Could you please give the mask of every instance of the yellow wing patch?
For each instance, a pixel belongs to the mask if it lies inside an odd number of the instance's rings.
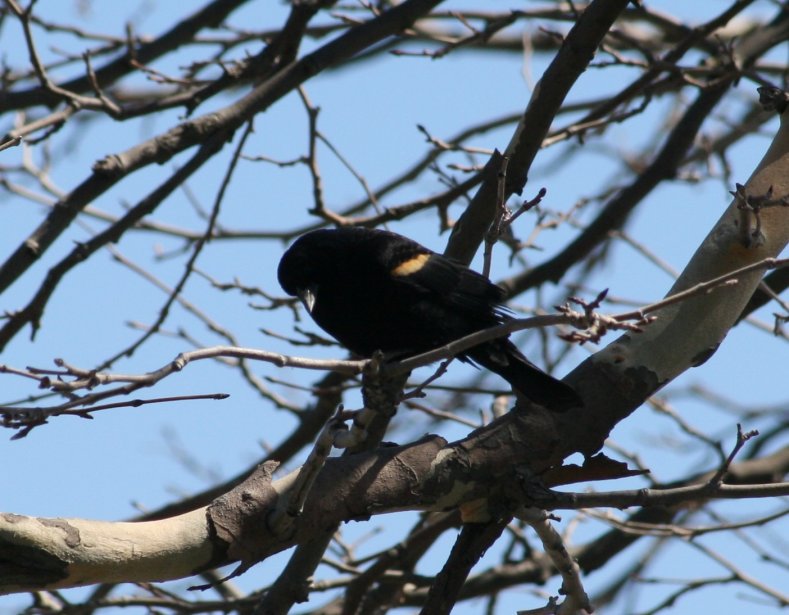
[[[429,254],[419,254],[403,262],[393,269],[392,269],[391,274],[395,276],[406,276],[411,275],[419,271],[429,259],[431,255]]]

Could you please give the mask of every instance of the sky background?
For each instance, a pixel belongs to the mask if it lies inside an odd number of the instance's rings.
[[[91,421],[61,416],[20,441],[0,441],[0,510],[22,514],[120,520],[197,492],[248,467],[295,425],[292,417],[254,396],[232,371],[204,361],[136,396],[143,397],[223,392],[232,395],[227,401],[173,403],[100,412]],[[422,58],[387,58],[319,76],[305,87],[312,102],[320,107],[320,128],[375,188],[408,165],[428,147],[416,124],[446,140],[475,119],[492,118],[522,110],[545,63],[516,55],[456,53],[437,62]],[[72,272],[52,299],[34,344],[25,332],[6,348],[0,361],[16,367],[49,367],[56,356],[88,369],[140,336],[127,322],[153,323],[166,296],[118,264],[106,251]],[[737,326],[711,361],[671,384],[675,393],[700,384],[735,402],[770,405],[787,412],[786,378],[775,377],[789,357],[788,345],[748,326]],[[679,271],[730,201],[725,181],[708,182],[662,186],[642,205],[627,229],[631,235]],[[532,169],[524,198],[546,186],[546,209],[564,209],[583,194],[599,192],[623,178],[624,158],[663,136],[652,122],[666,111],[659,100],[637,121],[610,128],[620,151],[566,161],[563,147],[543,151]],[[306,170],[242,161],[221,208],[224,227],[284,231],[305,226],[312,190]],[[180,110],[135,122],[68,125],[51,139],[52,182],[66,192],[85,178],[91,163],[105,155],[121,151],[174,125]],[[286,313],[255,310],[250,299],[234,292],[218,293],[202,278],[194,276],[184,295],[238,335],[240,345],[315,357],[342,357],[339,349],[298,349],[260,333],[260,327],[290,333]],[[55,22],[79,21],[87,30],[120,33],[129,14],[137,32],[159,33],[172,23],[182,3],[131,2],[120,12],[116,3],[39,0],[35,11]],[[644,407],[611,434],[623,449],[637,452],[657,480],[668,481],[688,474],[686,452],[665,445],[684,442],[673,422]],[[212,244],[198,267],[219,282],[234,280],[279,294],[275,267],[285,246],[274,242],[236,241]],[[603,274],[586,280],[590,296],[605,287],[614,295],[649,303],[665,295],[672,278],[623,242],[615,246]],[[284,160],[303,155],[307,140],[305,112],[297,96],[288,96],[257,119],[245,153]],[[180,276],[184,262],[179,241],[152,232],[127,235],[116,249],[171,285]],[[726,585],[682,598],[671,613],[727,612],[772,613],[775,609],[741,596],[754,593],[738,585]],[[0,258],[4,259],[41,220],[44,208],[0,192]],[[163,166],[142,170],[103,195],[93,206],[116,215],[138,200],[186,158],[178,157]],[[41,262],[1,297],[3,311],[24,306],[47,270],[91,231],[74,227],[64,234]],[[328,204],[338,206],[364,197],[358,181],[323,147],[321,161]],[[729,416],[698,400],[677,396],[683,415],[698,428],[732,446],[735,436]],[[182,339],[159,337],[133,357],[118,364],[116,372],[133,373],[156,370],[188,347]],[[785,569],[754,561],[753,553],[730,538],[709,541],[774,588],[789,587]],[[209,210],[241,131],[231,145],[187,184],[191,193]],[[691,547],[675,544],[649,576],[680,578],[692,576],[706,560]],[[775,121],[730,152],[733,180],[744,181],[767,146]],[[389,227],[441,252],[446,241],[432,212]],[[184,191],[178,191],[156,213],[155,220],[195,230],[203,228]],[[279,26],[286,10],[279,2],[253,2],[232,16],[233,25]],[[345,526],[346,539],[360,539],[379,527],[382,535],[408,527],[415,516],[406,514]],[[0,48],[7,63],[17,67],[27,57],[18,24],[8,19],[0,31]],[[259,587],[275,576],[288,557],[286,553],[263,562],[235,581],[243,588]],[[693,3],[652,2],[648,4],[692,19],[716,14],[724,3],[706,0]],[[183,326],[205,346],[222,342],[178,306],[165,329]],[[601,72],[589,70],[574,88],[569,100],[588,100],[608,91]],[[0,402],[11,403],[37,393],[26,380],[2,374]],[[436,179],[429,175],[382,202],[391,205],[438,191]],[[540,235],[541,252],[527,257],[536,264],[561,247],[573,233],[567,229]],[[316,374],[255,364],[255,373],[307,384]],[[501,601],[500,613],[538,606],[528,586]],[[434,547],[419,569],[432,574],[441,563],[454,537],[447,535]],[[629,558],[623,556],[586,580],[588,589],[603,587]],[[484,148],[505,148],[512,128],[482,134],[472,143]],[[785,519],[764,530],[765,539],[789,549],[789,524]],[[641,609],[659,599],[665,587],[640,586],[631,593]],[[30,602],[27,596],[0,597],[0,614],[15,613]],[[562,376],[596,348],[575,348],[556,371]],[[397,435],[404,441],[433,429],[421,416]],[[571,530],[578,543],[600,530],[600,522],[588,519]],[[492,279],[511,274],[504,249],[496,252]],[[16,165],[27,152],[19,148],[0,152],[0,165]],[[450,439],[462,437],[468,429],[456,424],[441,424],[440,434]],[[696,460],[699,469],[715,466],[715,459],[701,451]],[[389,542],[374,535],[360,549],[372,551]],[[459,605],[456,613],[478,613],[482,602]],[[277,392],[305,402],[305,394],[272,385]],[[779,502],[754,502],[753,510],[776,511]],[[218,98],[198,109],[199,115],[228,103]],[[447,381],[463,379],[464,367],[453,364]],[[519,339],[526,353],[537,348],[535,337]],[[527,236],[533,222],[523,216],[519,234]],[[742,97],[756,96],[748,82],[739,86]],[[156,67],[174,72],[179,61],[169,60]],[[770,2],[755,3],[754,11],[772,11]],[[102,223],[85,217],[86,228],[101,229]],[[621,481],[609,488],[624,489],[641,483]],[[515,304],[529,305],[535,295],[525,294]],[[543,590],[555,594],[560,582],[555,579]],[[72,49],[80,43],[63,36],[62,45]],[[11,118],[0,118],[0,131],[7,132]],[[83,589],[64,593],[78,601]],[[448,2],[445,9],[466,6],[465,2]],[[770,323],[770,308],[757,315]],[[644,550],[651,544],[643,540],[633,549]],[[40,162],[40,148],[27,153]],[[462,212],[458,204],[450,212],[455,219]],[[617,78],[616,71],[605,71],[605,79]]]

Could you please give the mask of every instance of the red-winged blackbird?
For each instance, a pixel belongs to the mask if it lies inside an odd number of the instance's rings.
[[[391,232],[354,227],[317,230],[303,235],[284,254],[278,267],[278,280],[287,294],[299,297],[318,325],[354,353],[368,357],[378,350],[402,357],[414,355],[441,346],[476,331],[497,325],[511,319],[503,305],[504,290],[459,262],[435,253],[407,238]],[[470,348],[459,356],[460,360],[478,364],[500,375],[522,394],[547,407],[558,410],[581,404],[579,397],[571,387],[543,372],[533,364],[505,337]]]

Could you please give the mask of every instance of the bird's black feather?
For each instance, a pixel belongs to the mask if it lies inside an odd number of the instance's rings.
[[[401,356],[410,356],[444,345],[471,333],[503,323],[511,318],[503,305],[504,291],[483,276],[454,260],[432,252],[414,241],[392,232],[354,227],[318,230],[303,235],[285,252],[279,265],[278,276],[281,286],[290,295],[311,298],[311,314],[318,325],[354,353],[367,357],[377,350]],[[522,394],[547,407],[561,409],[581,404],[579,397],[571,387],[543,372],[533,364],[505,337],[473,347],[460,355],[460,359],[478,364],[500,375]]]

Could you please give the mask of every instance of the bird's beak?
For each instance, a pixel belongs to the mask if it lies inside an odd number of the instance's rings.
[[[316,293],[317,287],[313,286],[309,286],[309,287],[297,290],[297,295],[309,313],[312,313],[316,300]]]

